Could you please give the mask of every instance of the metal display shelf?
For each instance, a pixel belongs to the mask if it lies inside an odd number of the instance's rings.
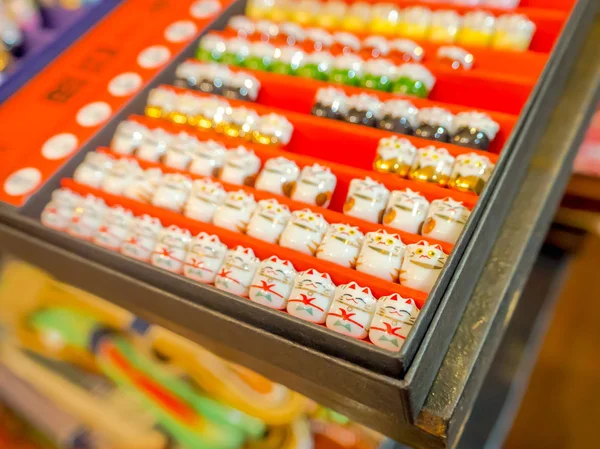
[[[404,380],[381,375],[340,358],[328,355],[279,335],[202,305],[194,296],[198,291],[192,282],[181,282],[177,294],[161,289],[157,280],[140,279],[129,274],[116,262],[113,254],[61,235],[52,236],[52,242],[44,238],[39,222],[26,218],[13,209],[0,210],[0,250],[13,254],[46,270],[58,278],[129,309],[140,316],[200,343],[220,355],[254,370],[399,441],[423,448],[457,447],[503,335],[511,321],[526,281],[567,181],[572,160],[594,107],[600,81],[600,61],[597,57],[600,38],[600,23],[596,21],[592,33],[586,33],[597,6],[596,1],[584,2],[587,14],[578,24],[578,29],[552,69],[556,73],[545,79],[544,95],[533,99],[535,116],[525,119],[539,125],[534,127],[524,124],[515,137],[534,156],[509,161],[481,214],[481,219],[465,252],[471,256],[461,258],[448,290],[450,296],[443,299]],[[455,307],[457,303],[468,304],[445,358],[447,340],[454,332],[454,323],[445,322],[445,309]],[[416,397],[406,398],[405,381],[418,385]],[[439,372],[435,360],[444,358]],[[577,51],[585,37],[583,51]],[[531,321],[521,325],[531,326]]]

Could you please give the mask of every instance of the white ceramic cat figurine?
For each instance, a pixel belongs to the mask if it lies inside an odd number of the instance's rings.
[[[303,167],[299,179],[292,187],[290,196],[293,200],[316,205],[323,207],[327,207],[330,203],[333,192],[337,183],[337,178],[328,167],[322,166],[318,164]]]
[[[159,219],[145,214],[134,219],[121,246],[121,253],[129,257],[146,262],[150,262],[150,257],[159,235],[163,229],[162,225]]]
[[[242,146],[238,146],[237,148],[229,150],[226,154],[226,160],[219,174],[220,180],[227,183],[239,185],[252,185],[257,174],[260,168],[261,162],[254,152]]]
[[[387,206],[383,219],[383,224],[390,227],[415,234],[420,233],[422,225],[425,220],[429,207],[429,202],[424,196],[419,193],[408,189],[392,191]]]
[[[51,200],[44,208],[41,215],[41,222],[46,226],[58,230],[63,230],[68,227],[75,212],[76,207],[82,199],[80,195],[67,188],[61,188],[54,191],[52,194]]]
[[[179,132],[171,141],[161,161],[168,167],[180,170],[186,170],[190,165],[194,155],[200,144],[200,143],[196,136],[190,135],[185,132]]]
[[[278,203],[275,199],[268,199],[259,201],[257,206],[253,213],[247,226],[246,233],[255,238],[271,243],[277,243],[283,231],[291,216],[291,213],[287,205]]]
[[[248,223],[253,212],[257,205],[253,195],[242,190],[233,192],[229,192],[224,201],[217,208],[213,217],[213,224],[217,226],[237,232],[245,232]]]
[[[308,209],[302,209],[304,210],[294,211],[288,223],[282,233],[279,242],[280,246],[290,248],[307,254],[314,255],[323,238],[328,226],[328,224],[321,214],[315,213]]]
[[[373,180],[369,176],[364,179],[353,179],[350,183],[347,197],[343,208],[344,214],[365,220],[371,222],[378,223],[380,222],[390,194],[389,190],[383,184]]]
[[[210,223],[218,206],[224,202],[227,194],[223,187],[220,183],[209,178],[201,178],[193,181],[190,194],[184,208],[184,215],[195,220]]]
[[[159,162],[166,152],[172,141],[174,136],[161,128],[158,128],[151,130],[143,136],[142,140],[135,152],[135,154],[139,159],[151,162]]]
[[[136,175],[132,181],[124,188],[122,196],[146,203],[150,203],[157,187],[163,176],[162,171],[158,168],[150,168]]]
[[[292,290],[289,296],[287,307],[288,313],[304,320],[316,323],[325,323],[326,317],[331,305],[335,290],[335,286],[328,273],[321,273],[313,269],[298,273],[294,281]]]
[[[298,165],[293,161],[281,156],[276,158],[272,158],[266,161],[255,182],[255,188],[280,195],[288,194],[292,183],[298,179],[300,172]]]
[[[424,240],[414,244],[407,245],[407,251],[400,273],[400,283],[401,285],[428,293],[432,289],[446,262],[447,256],[439,244],[430,244]]]
[[[448,197],[447,198],[432,201],[427,217],[423,225],[422,234],[426,236],[450,243],[455,243],[463,229],[470,215],[470,211],[464,206],[462,202],[456,201]]]
[[[385,230],[380,230],[367,233],[357,261],[356,270],[367,273],[392,282],[397,282],[400,269],[406,248],[399,235],[387,233]]]
[[[316,253],[317,258],[330,261],[346,267],[354,267],[361,247],[364,239],[364,235],[358,227],[340,223],[330,225]]]
[[[180,228],[174,224],[161,231],[159,235],[150,259],[151,264],[174,273],[182,273],[188,246],[191,240],[191,234],[189,230]]]
[[[218,236],[200,232],[197,236],[193,237],[190,243],[183,268],[183,275],[198,282],[213,284],[219,269],[224,261],[227,250],[227,246],[221,242]]]
[[[152,204],[155,206],[178,212],[181,212],[187,200],[191,190],[192,184],[191,178],[185,175],[174,173],[163,175],[152,198]]]
[[[111,141],[111,149],[115,152],[124,155],[132,155],[137,149],[149,131],[145,126],[135,121],[125,120],[119,124]]]
[[[249,298],[253,301],[272,308],[282,310],[286,308],[288,299],[291,292],[294,279],[297,273],[293,265],[290,261],[280,259],[276,256],[272,256],[262,261],[252,281],[249,291]]]
[[[108,209],[102,224],[93,238],[93,242],[98,245],[113,250],[118,251],[120,248],[128,233],[134,218],[133,213],[129,210],[117,205]]]
[[[101,225],[107,211],[107,207],[103,199],[87,194],[83,199],[78,202],[66,231],[69,234],[79,238],[87,240],[91,239]]]
[[[375,315],[371,324],[369,334],[369,338],[374,345],[396,352],[400,350],[408,334],[412,328],[419,314],[419,310],[414,300],[410,298],[404,298],[395,292],[394,294],[379,298],[376,308]]]
[[[235,248],[227,251],[224,263],[221,268],[215,280],[215,286],[220,289],[240,296],[247,297],[249,293],[249,287],[259,265],[260,261],[255,255],[252,249],[239,246]]]
[[[135,159],[123,158],[115,161],[112,167],[105,175],[101,185],[101,189],[106,192],[113,195],[122,195],[125,189],[138,177],[143,175],[143,170]]]
[[[107,154],[94,152],[86,154],[84,161],[78,166],[73,175],[73,179],[78,183],[87,185],[94,188],[98,188],[100,187],[105,176],[111,168],[114,162],[114,158]]]
[[[198,143],[200,144],[195,148],[189,168],[190,173],[202,176],[216,176],[219,170],[224,165],[227,151],[225,147],[221,144],[212,140],[209,140]]]
[[[327,315],[326,324],[328,328],[340,333],[346,335],[359,339],[363,339],[367,337],[371,323],[374,314],[377,301],[368,287],[362,287],[353,281],[348,284],[342,285],[337,287],[331,307]]]

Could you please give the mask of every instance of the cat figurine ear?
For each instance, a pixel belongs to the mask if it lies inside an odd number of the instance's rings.
[[[262,261],[252,281],[249,291],[249,298],[253,301],[275,309],[282,310],[286,308],[289,296],[291,292],[294,279],[297,273],[291,262],[282,260],[275,256],[273,256],[268,259]]]
[[[446,262],[447,256],[443,251],[440,245],[431,245],[425,241],[419,241],[418,243],[407,246],[407,252],[402,265],[400,275],[400,283],[405,286],[428,293],[432,289]]]
[[[359,339],[363,339],[367,337],[374,313],[377,300],[373,296],[369,288],[360,286],[354,282],[345,285],[339,286],[336,290],[333,302],[326,319],[326,326],[330,329],[348,336]]]
[[[471,213],[461,202],[455,201],[451,198],[443,198],[445,199],[432,201],[428,214],[422,229],[422,234],[435,239],[451,243],[455,243],[463,229]]]
[[[405,252],[406,246],[402,241],[399,235],[387,233],[384,229],[379,231],[367,233],[357,260],[356,270],[373,275],[396,283]]]
[[[419,312],[414,300],[410,298],[404,298],[395,292],[394,294],[379,298],[377,305],[375,314],[369,332],[369,338],[374,345],[396,352],[400,350],[418,316]]]
[[[334,295],[335,287],[328,273],[321,273],[313,269],[296,274],[287,304],[287,311],[289,314],[310,322],[317,323],[324,323]]]

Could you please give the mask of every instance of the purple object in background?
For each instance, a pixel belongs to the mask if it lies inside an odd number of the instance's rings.
[[[47,9],[48,19],[54,28],[43,28],[32,26],[28,26],[24,28],[27,51],[23,57],[14,59],[1,75],[0,82],[0,105],[32,77],[34,76],[73,42],[92,27],[98,21],[123,0],[103,0],[98,3],[86,6],[76,10],[68,10],[56,7]]]

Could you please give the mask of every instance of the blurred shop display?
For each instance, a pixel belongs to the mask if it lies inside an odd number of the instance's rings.
[[[5,266],[0,287],[0,325],[2,329],[0,349],[0,447],[15,449],[43,448],[154,449],[172,448],[249,449],[374,449],[381,439],[378,435],[284,387],[240,366],[226,362],[196,344],[160,327],[155,326],[108,302],[57,281],[38,269],[21,262],[10,261]]]
[[[583,143],[575,160],[574,169],[575,173],[596,177],[600,177],[600,109],[599,107],[593,118]]]

